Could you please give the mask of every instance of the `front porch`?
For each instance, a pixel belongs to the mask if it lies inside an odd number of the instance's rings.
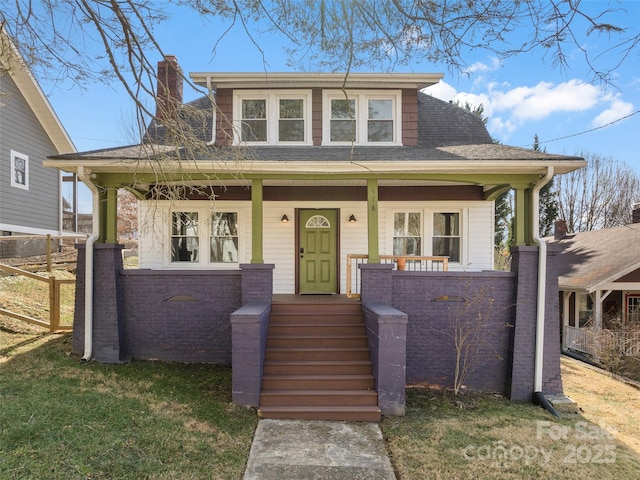
[[[533,392],[535,351],[535,304],[538,250],[533,247],[514,248],[513,272],[444,272],[398,271],[392,265],[378,264],[361,265],[361,300],[350,299],[343,295],[273,295],[273,264],[243,264],[239,270],[164,271],[154,270],[123,270],[119,245],[98,244],[94,253],[95,293],[93,309],[93,359],[113,364],[131,359],[230,364],[233,370],[233,400],[236,404],[260,407],[270,316],[273,306],[291,300],[295,304],[311,303],[320,306],[327,304],[362,305],[374,384],[378,397],[378,407],[382,414],[402,414],[404,410],[404,389],[406,384],[419,383],[451,387],[455,379],[456,354],[454,325],[482,324],[468,357],[472,366],[463,382],[466,389],[500,392],[515,400],[529,401]],[[547,271],[543,382],[543,393],[562,393],[559,365],[558,297],[556,263],[550,258]],[[82,354],[84,335],[84,247],[80,246],[73,351]]]

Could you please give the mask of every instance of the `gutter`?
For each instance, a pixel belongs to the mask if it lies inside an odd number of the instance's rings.
[[[532,237],[535,244],[539,246],[538,272],[537,299],[536,338],[535,349],[534,384],[534,398],[541,397],[543,368],[544,348],[545,312],[546,294],[547,245],[540,236],[539,231],[539,191],[550,181],[554,174],[554,170],[553,166],[547,166],[547,170],[545,175],[533,188],[532,210],[533,216]],[[544,406],[544,402],[540,403]]]
[[[212,103],[213,107],[213,111],[211,140],[207,142],[207,146],[215,145],[216,140],[216,133],[217,111],[217,107],[216,100],[214,94],[210,76],[206,76],[206,84],[208,92],[208,96]]]
[[[78,166],[78,178],[89,188],[92,193],[92,234],[86,239],[85,262],[85,298],[84,325],[85,329],[84,334],[84,354],[81,360],[86,362],[90,361],[92,356],[93,325],[93,276],[94,244],[98,237],[99,233],[99,192],[97,186],[90,180],[85,171],[83,166]]]

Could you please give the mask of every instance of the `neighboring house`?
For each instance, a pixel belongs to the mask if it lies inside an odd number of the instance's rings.
[[[132,358],[233,364],[233,402],[267,409],[266,403],[285,361],[274,361],[273,349],[299,356],[295,368],[317,366],[316,351],[324,344],[281,325],[283,308],[300,313],[295,322],[328,322],[335,341],[348,342],[355,333],[340,334],[351,313],[320,319],[321,303],[352,303],[364,315],[379,412],[403,413],[405,383],[453,384],[455,373],[454,321],[477,329],[468,356],[473,369],[463,383],[470,389],[502,392],[515,400],[530,400],[534,392],[561,394],[556,263],[537,258],[537,191],[555,173],[566,173],[585,165],[583,159],[494,144],[479,116],[420,92],[441,79],[441,74],[348,74],[288,73],[193,73],[190,80],[209,89],[211,95],[182,106],[182,76],[174,56],[159,63],[158,118],[150,127],[145,144],[54,157],[47,163],[95,183],[100,229],[95,247],[80,252],[77,291],[87,295],[77,297],[73,351],[102,362],[120,362]],[[117,236],[117,188],[127,188],[138,195],[140,207],[140,269],[123,271]],[[513,187],[516,205],[512,272],[493,272],[494,197]],[[173,144],[165,128],[176,116],[196,113],[203,151]],[[326,402],[321,375],[316,373],[305,379],[288,377],[294,390],[314,389],[304,400],[317,406]],[[334,356],[321,366],[347,372],[340,359],[345,347],[333,347]],[[305,347],[273,347],[292,336],[312,344]],[[448,258],[448,271],[436,271],[444,258]],[[344,298],[347,293],[360,296],[360,303]],[[359,256],[357,267],[348,261]]]
[[[566,221],[556,221],[555,238],[548,243],[558,250],[559,272],[560,309],[562,328],[562,347],[594,355],[594,334],[604,328],[616,328],[620,326],[612,323],[636,325],[640,327],[640,223],[634,223],[617,227],[573,234],[567,234]],[[640,208],[635,205],[633,215],[634,222],[640,222]]]
[[[0,234],[5,235],[60,235],[62,230],[61,176],[59,172],[43,166],[43,161],[50,155],[75,152],[74,146],[37,82],[23,61],[14,45],[4,33],[0,30]],[[32,242],[16,243],[12,242],[2,242],[12,246],[3,254],[7,255],[35,253],[31,250]],[[44,244],[40,244],[38,248],[44,248]]]

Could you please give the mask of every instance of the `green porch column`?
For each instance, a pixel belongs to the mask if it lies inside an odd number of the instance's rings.
[[[263,184],[262,179],[253,179],[251,187],[252,209],[252,255],[251,264],[264,264],[263,253]]]
[[[379,245],[378,192],[378,183],[377,179],[367,179],[367,201],[368,237],[368,263],[380,263],[379,252]]]
[[[518,186],[515,190],[514,198],[515,202],[514,211],[514,221],[513,246],[524,246],[533,244],[533,234],[532,230],[533,226],[532,210],[531,206],[533,194],[533,190],[530,186],[526,187]]]
[[[111,187],[99,187],[99,224],[100,230],[98,238],[98,243],[106,243],[114,244],[118,243],[117,232],[117,223],[118,219],[117,212],[117,205],[118,189]]]

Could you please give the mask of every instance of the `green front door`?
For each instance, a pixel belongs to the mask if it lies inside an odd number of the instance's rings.
[[[303,294],[318,293],[337,293],[337,243],[338,227],[337,223],[338,215],[337,210],[299,210],[299,293]]]

